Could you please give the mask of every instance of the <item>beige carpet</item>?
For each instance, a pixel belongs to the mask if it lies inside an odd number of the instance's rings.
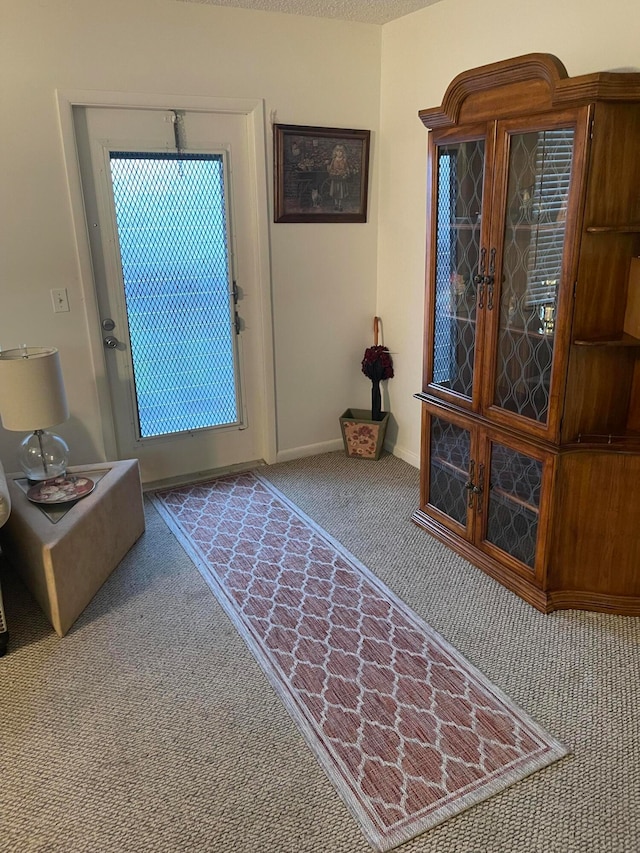
[[[153,508],[148,506],[148,530],[64,640],[56,637],[26,592],[3,566],[3,591],[12,640],[8,656],[0,660],[0,852],[82,853],[201,851],[265,853],[365,853],[369,847],[260,670],[200,576]],[[388,455],[376,463],[349,459],[338,453],[262,469],[272,482],[382,579],[389,587],[521,707],[568,746],[573,754],[399,848],[408,853],[633,853],[640,835],[640,619],[574,612],[542,616],[414,527],[408,519],[417,502],[417,471]]]

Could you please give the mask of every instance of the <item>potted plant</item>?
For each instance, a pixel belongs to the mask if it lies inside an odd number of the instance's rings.
[[[348,456],[359,458],[378,460],[382,451],[389,413],[382,411],[380,383],[394,376],[392,359],[388,348],[378,344],[379,326],[379,317],[374,317],[374,346],[366,348],[361,366],[363,372],[372,382],[371,399],[371,410],[348,408],[340,418],[344,447]]]

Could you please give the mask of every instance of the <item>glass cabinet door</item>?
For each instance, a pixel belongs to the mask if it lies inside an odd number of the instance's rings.
[[[469,429],[438,416],[431,415],[429,419],[429,462],[426,504],[463,527],[467,526],[468,512],[472,505],[472,496],[470,489],[472,479],[469,475],[471,464],[471,433]]]
[[[492,440],[489,444],[488,486],[486,520],[484,540],[508,554],[533,571],[536,559],[544,462]]]
[[[480,262],[485,144],[484,138],[475,140],[441,143],[436,146],[435,171],[436,194],[434,215],[435,229],[433,252],[435,262],[432,266],[434,301],[433,311],[432,352],[428,380],[431,387],[471,400],[473,394],[476,339],[477,270]]]
[[[494,247],[490,250],[487,311],[497,308],[497,340],[491,405],[547,426],[550,414],[549,408],[559,291],[561,285],[565,247],[566,217],[571,177],[574,145],[574,128],[567,126],[507,134],[509,148],[501,257],[497,264]],[[499,275],[499,302],[494,307],[494,273]]]

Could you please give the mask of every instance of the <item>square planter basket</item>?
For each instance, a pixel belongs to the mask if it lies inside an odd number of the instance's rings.
[[[340,418],[343,441],[346,454],[350,457],[376,460],[380,457],[382,450],[389,417],[389,412],[383,412],[382,421],[371,420],[371,410],[347,409]]]

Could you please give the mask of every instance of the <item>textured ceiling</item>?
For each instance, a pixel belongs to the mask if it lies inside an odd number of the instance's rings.
[[[303,15],[312,17],[331,18],[376,24],[383,24],[433,4],[441,0],[179,0],[179,2],[190,2],[220,6],[227,6],[264,11]]]

